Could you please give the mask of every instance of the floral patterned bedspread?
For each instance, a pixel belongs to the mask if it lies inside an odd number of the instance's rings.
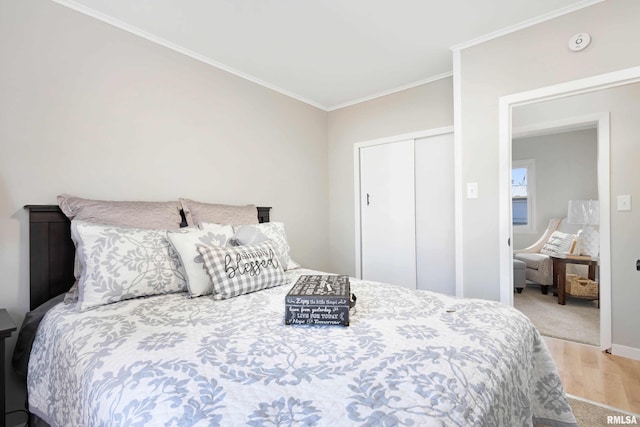
[[[516,310],[494,302],[454,298],[423,291],[414,291],[385,284],[352,279],[351,289],[358,299],[350,317],[350,326],[285,326],[284,321],[284,296],[292,286],[277,287],[219,302],[207,297],[188,299],[186,292],[119,302],[80,313],[71,306],[60,304],[49,311],[40,326],[29,361],[28,389],[30,410],[53,426],[242,426],[302,425],[527,426],[537,423],[559,426],[576,426],[555,367],[541,338],[527,318]],[[287,272],[293,284],[298,275],[318,272],[300,269]]]

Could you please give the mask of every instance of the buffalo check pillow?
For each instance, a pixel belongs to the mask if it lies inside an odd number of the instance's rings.
[[[233,247],[229,246],[221,247],[198,245],[197,248],[202,256],[205,268],[211,279],[213,286],[213,299],[220,300],[234,297],[243,294],[285,284],[287,283],[286,276],[275,251],[270,242],[266,241],[255,245],[239,246]]]

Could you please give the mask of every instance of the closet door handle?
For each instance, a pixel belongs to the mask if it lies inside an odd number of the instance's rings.
[[[368,207],[370,204],[370,196],[368,192],[366,195],[366,203]]]

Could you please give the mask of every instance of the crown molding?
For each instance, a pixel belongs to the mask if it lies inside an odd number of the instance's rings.
[[[185,48],[179,45],[113,18],[95,10],[80,4],[72,0],[51,0],[54,2],[88,16],[138,36],[187,56],[198,61],[202,62],[279,93],[325,111],[327,111],[327,107],[318,103],[286,90],[228,66],[205,56]]]
[[[333,111],[364,102],[399,92],[425,84],[451,77],[453,76],[453,72],[447,72],[429,78],[417,81],[368,96],[350,101],[327,108],[329,112]]]
[[[292,92],[271,84],[253,76],[240,71],[191,50],[116,19],[93,9],[78,3],[73,0],[51,0],[54,2],[88,16],[157,44],[185,55],[191,58],[222,70],[241,78],[256,84],[262,86],[309,105],[327,112],[395,93],[404,90],[452,76],[451,72],[446,73],[422,80],[414,82],[379,93],[330,107],[316,102]]]
[[[594,5],[605,1],[607,0],[585,0],[583,1],[539,16],[505,28],[485,35],[450,47],[451,51],[457,51],[471,47],[509,34],[547,21]]]
[[[392,94],[453,76],[453,72],[448,72],[410,83],[371,95],[332,106],[327,106],[319,103],[240,71],[172,42],[154,35],[134,26],[125,23],[72,0],[51,0],[56,3],[150,41],[241,78],[327,112],[333,111]],[[607,0],[587,0],[523,22],[449,48],[455,52],[508,34],[540,23],[590,6]]]

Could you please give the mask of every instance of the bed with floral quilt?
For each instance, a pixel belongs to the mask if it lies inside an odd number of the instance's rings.
[[[54,303],[41,320],[30,351],[27,382],[29,411],[51,426],[397,426],[577,426],[553,361],[537,330],[521,312],[496,302],[458,298],[376,282],[351,279],[351,292],[357,295],[357,305],[351,310],[349,326],[286,325],[284,321],[285,296],[299,276],[321,273],[298,267],[282,249],[282,225],[254,225],[222,229],[220,225],[168,232],[72,221],[71,230],[78,253],[78,294],[67,293],[67,302]],[[216,259],[245,284],[198,289],[197,280],[216,281]],[[198,263],[198,269],[188,270],[186,263]],[[140,275],[151,279],[141,285]],[[255,279],[267,281],[255,286]]]

